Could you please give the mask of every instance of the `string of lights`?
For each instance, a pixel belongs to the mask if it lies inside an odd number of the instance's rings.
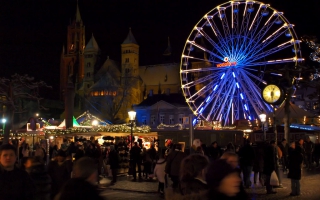
[[[182,124],[167,125],[162,123],[161,123],[157,126],[157,129],[171,128],[180,127],[177,129],[182,130],[183,128]]]

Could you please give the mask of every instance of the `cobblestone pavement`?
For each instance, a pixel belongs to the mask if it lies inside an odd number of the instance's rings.
[[[291,184],[290,179],[286,178],[287,175],[282,174],[282,182],[283,188],[276,188],[277,194],[266,194],[265,187],[258,185],[254,185],[250,188],[246,190],[253,200],[279,200],[277,199],[286,200],[294,200],[298,199],[305,200],[320,200],[320,169],[309,171],[303,170],[301,182],[301,195],[293,197],[289,195],[291,191]],[[111,182],[106,179],[102,180],[101,183],[105,183],[105,185],[102,189],[103,191],[103,195],[107,197],[107,198],[112,197],[112,199],[137,199],[141,200],[146,199],[154,199],[152,200],[162,199],[157,195],[158,181],[142,181],[132,182],[131,177],[127,176],[118,177],[118,181],[115,185],[111,186],[107,183]]]
[[[107,199],[105,200],[136,200],[134,199],[141,200],[151,200],[149,199],[156,200],[165,200],[157,195],[159,194],[152,193],[148,193],[130,192],[127,191],[127,192],[116,190],[106,190],[101,193],[102,198],[103,197]]]

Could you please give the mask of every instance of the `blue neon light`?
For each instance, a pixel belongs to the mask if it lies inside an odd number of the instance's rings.
[[[217,89],[218,85],[217,84],[214,88],[214,91]]]
[[[193,126],[196,124],[197,120],[198,119],[194,119],[193,122]]]
[[[235,74],[236,73],[232,72],[234,78],[235,78]]]
[[[248,105],[244,104],[245,110],[248,110],[247,106]]]
[[[236,85],[238,89],[239,87],[239,85],[237,81]]]
[[[223,73],[223,76],[222,74],[221,79],[223,79],[225,75],[225,73]]]
[[[199,113],[203,113],[202,112],[204,108],[202,107],[199,112]]]
[[[211,98],[211,96],[209,96],[206,100],[206,104]]]
[[[248,120],[251,120],[251,116],[247,117],[250,119]]]
[[[243,93],[240,93],[241,99],[244,99],[243,95],[241,94]]]

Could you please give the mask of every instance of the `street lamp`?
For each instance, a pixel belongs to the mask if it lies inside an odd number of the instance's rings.
[[[266,131],[265,126],[266,118],[266,114],[263,113],[259,115],[260,121],[261,119],[262,127],[264,135],[263,138],[265,142],[266,140]]]
[[[132,142],[133,134],[133,124],[135,120],[136,114],[136,112],[134,111],[129,111],[128,114],[129,115],[129,119],[131,127],[131,148],[132,150],[132,146],[133,140]]]
[[[6,121],[6,119],[4,117],[2,120],[2,125],[3,123],[2,128],[3,134],[4,136],[4,132]]]

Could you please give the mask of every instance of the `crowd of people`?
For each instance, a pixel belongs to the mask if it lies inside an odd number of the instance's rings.
[[[11,144],[5,144],[0,147],[0,199],[20,200],[24,199],[37,200],[45,200],[80,199],[102,199],[96,189],[97,184],[99,180],[99,173],[101,173],[101,164],[103,157],[103,152],[98,142],[94,140],[90,140],[83,142],[70,142],[65,139],[59,150],[56,145],[51,144],[48,151],[43,144],[37,143],[30,149],[29,144],[22,142],[19,148]],[[46,161],[49,156],[49,162]]]
[[[130,160],[129,174],[132,175],[133,181],[157,178],[158,182],[158,191],[161,196],[170,199],[249,199],[246,189],[250,189],[253,184],[262,186],[266,188],[266,194],[276,194],[276,188],[282,187],[282,176],[287,175],[291,180],[291,196],[297,196],[301,194],[300,189],[301,172],[303,167],[309,170],[319,167],[320,147],[319,141],[314,144],[308,137],[289,144],[284,138],[278,145],[275,141],[257,142],[253,144],[247,139],[242,146],[236,146],[230,143],[222,149],[216,141],[210,145],[200,144],[191,148],[189,153],[184,152],[181,144],[172,144],[166,149],[156,149],[153,143],[149,149],[143,148],[139,142],[135,142],[129,152]],[[1,199],[45,199],[102,199],[95,188],[99,182],[99,175],[105,175],[112,176],[111,185],[116,184],[119,165],[119,152],[118,145],[109,144],[107,148],[103,148],[94,139],[83,142],[68,142],[66,139],[59,150],[53,143],[48,150],[41,144],[35,144],[32,150],[27,143],[23,142],[18,149],[10,143],[0,146],[0,193]],[[104,165],[108,165],[110,170],[103,170]],[[271,183],[273,178],[278,179],[276,184]],[[254,174],[252,183],[251,174]],[[46,162],[48,157],[51,162]]]

